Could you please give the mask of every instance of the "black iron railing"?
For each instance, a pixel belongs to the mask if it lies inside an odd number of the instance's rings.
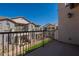
[[[19,31],[19,32],[0,32],[0,55],[2,55],[2,56],[15,56],[15,55],[23,55],[26,54],[27,52],[32,50],[32,47],[34,49],[34,46],[36,49],[37,45],[36,44],[40,43],[39,45],[42,45],[44,47],[44,44],[45,44],[44,42],[45,42],[45,40],[50,40],[49,38],[53,37],[53,32],[49,32],[49,31]],[[42,42],[42,43],[41,42]],[[36,46],[35,45],[36,45]]]

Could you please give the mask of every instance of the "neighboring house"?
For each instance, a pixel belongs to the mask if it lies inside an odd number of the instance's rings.
[[[56,29],[55,25],[51,24],[47,24],[43,26],[44,28],[44,30],[51,31]]]
[[[26,41],[29,41],[32,36],[31,36],[31,33],[26,31],[32,31],[34,29],[35,29],[34,26],[31,25],[31,22],[24,18],[24,17],[16,17],[16,18],[12,18],[12,21],[14,21],[15,22],[15,31],[25,31],[25,34],[23,34],[22,33],[20,34],[20,33],[16,36],[16,41],[15,42],[17,43],[18,42],[20,44],[20,39],[21,39],[21,42],[24,42],[25,41],[26,42]],[[25,40],[27,40],[25,41]],[[33,37],[34,37],[34,36]],[[29,37],[30,37],[30,38]],[[25,39],[24,39],[25,38]]]
[[[43,26],[44,29],[42,30],[47,31],[47,36],[46,34],[47,37],[51,36],[49,37],[54,38],[54,33],[56,29],[56,26],[52,24],[47,24]]]
[[[19,43],[20,44],[20,39],[21,39],[21,42],[24,42],[24,41],[26,42],[27,41],[31,40],[31,39],[36,39],[36,36],[38,33],[35,32],[27,32],[27,31],[38,31],[39,30],[39,26],[27,20],[27,19],[25,19],[24,17],[11,18],[9,19],[9,18],[0,17],[0,32],[12,32],[12,31],[15,31],[15,32],[18,31],[19,32],[19,31],[26,31],[26,33],[24,34],[21,33],[21,36],[20,36],[20,33],[17,33],[17,35],[16,34],[13,35],[13,34],[11,34],[9,35],[9,39],[10,39],[9,42],[11,44],[13,41],[14,43]],[[8,34],[7,35],[5,33],[4,40],[5,40],[5,42],[7,42],[8,43],[7,40],[8,40]],[[2,38],[0,40],[2,40]],[[1,43],[2,41],[0,41]],[[2,34],[1,37],[2,37]],[[26,39],[23,39],[26,38]],[[25,41],[25,40],[27,40]]]
[[[37,25],[32,22],[28,20],[23,17],[18,17],[16,18],[12,18],[12,21],[16,22],[15,23],[15,31],[36,31]],[[26,34],[22,35],[21,33],[21,37],[28,37],[27,38],[27,40],[36,39],[36,33],[34,32],[26,32]],[[20,35],[19,34],[17,35],[19,39],[21,38],[19,37]],[[20,39],[19,41],[16,39],[20,44]],[[25,35],[26,36],[24,36],[24,35]],[[23,40],[24,40],[24,39],[23,38]]]
[[[15,31],[28,31],[28,23],[30,22],[23,17],[18,17],[16,18],[12,18],[12,21],[15,22]]]
[[[27,19],[23,17],[15,17],[17,18],[12,18],[12,21],[15,22],[15,31],[35,31],[37,27],[37,25]]]
[[[58,27],[59,25],[58,30],[58,39],[57,40],[65,42],[74,44],[78,44],[79,46],[79,3],[69,3],[63,4],[65,3],[60,3],[58,4],[59,12],[59,22]]]

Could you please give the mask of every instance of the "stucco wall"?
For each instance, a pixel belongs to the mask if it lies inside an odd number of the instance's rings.
[[[58,34],[58,40],[70,43],[74,44],[78,44],[79,46],[79,12],[76,8],[74,9],[70,9],[69,7],[65,7],[65,4],[63,3],[62,3],[58,4],[58,6],[59,10],[58,8],[59,12],[59,18],[58,23],[59,21]],[[69,12],[73,14],[71,18],[68,18],[68,15],[67,15]],[[75,11],[75,9],[76,9],[76,10]]]
[[[34,31],[36,27],[34,27],[36,26],[30,23],[28,25],[28,31]]]

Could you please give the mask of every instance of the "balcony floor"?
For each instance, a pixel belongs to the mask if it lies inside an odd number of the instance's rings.
[[[62,43],[58,41],[55,41],[50,43],[46,45],[44,46],[46,47],[42,47],[37,49],[32,52],[27,54],[26,56],[79,56],[79,46],[72,45],[64,43]]]

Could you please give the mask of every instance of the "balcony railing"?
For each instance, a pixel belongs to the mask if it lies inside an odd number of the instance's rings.
[[[37,47],[43,46],[49,41],[50,41],[51,38],[53,38],[53,32],[51,31],[22,31],[18,32],[0,32],[0,55],[5,56],[10,56],[23,55],[34,49],[39,48]]]

